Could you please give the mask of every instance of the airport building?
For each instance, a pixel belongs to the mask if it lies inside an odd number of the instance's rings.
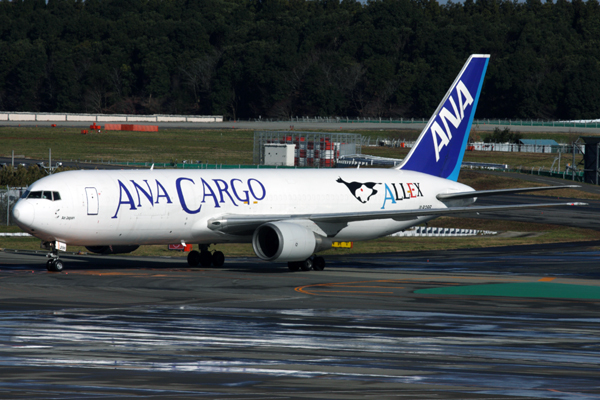
[[[341,156],[355,154],[361,154],[361,142],[362,138],[360,134],[335,132],[270,131],[255,131],[253,160],[255,164],[295,167],[334,167]]]

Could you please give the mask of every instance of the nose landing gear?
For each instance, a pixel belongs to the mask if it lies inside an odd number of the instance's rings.
[[[51,272],[60,272],[62,271],[64,267],[63,263],[60,259],[56,258],[57,259],[51,259],[47,261],[46,266],[47,270]]]
[[[51,251],[45,256],[50,259],[46,263],[46,267],[49,272],[60,272],[63,270],[64,266],[63,262],[59,258],[58,252],[59,250],[56,245],[56,243],[43,242],[41,247],[48,249]]]

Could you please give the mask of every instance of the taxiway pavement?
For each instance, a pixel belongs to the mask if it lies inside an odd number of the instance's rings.
[[[576,243],[451,251],[329,257],[326,271],[291,272],[284,266],[244,258],[232,259],[221,269],[190,269],[182,258],[65,256],[66,270],[62,273],[46,273],[44,253],[0,251],[0,398],[105,398],[340,399],[543,399],[600,399],[600,259],[599,242]],[[544,297],[531,296],[532,288],[544,290]],[[468,294],[473,287],[485,294]]]

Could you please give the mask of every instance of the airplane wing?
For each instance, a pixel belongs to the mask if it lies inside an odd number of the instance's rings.
[[[398,221],[409,220],[415,220],[422,216],[442,216],[469,213],[491,212],[522,209],[563,206],[584,206],[588,203],[573,202],[569,203],[547,203],[512,205],[455,207],[432,209],[423,209],[388,211],[378,211],[342,213],[296,214],[266,215],[256,215],[252,216],[229,214],[208,220],[208,227],[212,230],[229,234],[250,235],[256,228],[265,223],[270,222],[288,220],[309,220],[318,223],[345,224],[355,221],[386,219],[393,219]]]
[[[575,188],[582,187],[579,185],[564,185],[560,186],[535,187],[523,188],[505,189],[491,190],[471,191],[467,192],[451,193],[442,193],[437,195],[436,198],[441,201],[447,200],[451,200],[468,198],[483,197],[487,196],[509,194],[556,189]]]

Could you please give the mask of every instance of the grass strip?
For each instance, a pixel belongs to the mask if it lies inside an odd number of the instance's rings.
[[[495,284],[464,286],[457,286],[415,290],[415,293],[420,294],[450,295],[469,296],[490,296],[513,297],[536,298],[573,299],[579,299],[600,300],[600,286],[595,286],[579,285],[555,283],[543,282],[523,282],[519,283]]]

